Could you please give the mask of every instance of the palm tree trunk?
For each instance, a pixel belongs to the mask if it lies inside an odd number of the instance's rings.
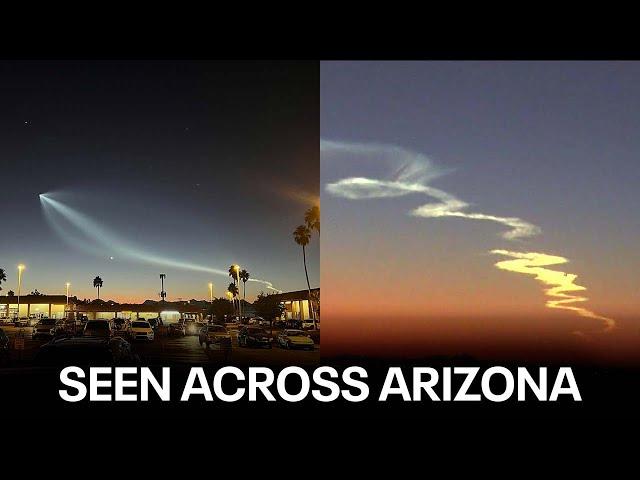
[[[315,313],[313,310],[310,285],[306,263],[306,254],[305,247],[304,245],[302,246],[303,252],[303,260],[305,272],[306,279],[308,287],[308,298],[309,308],[313,322],[314,322],[314,331],[316,328]]]

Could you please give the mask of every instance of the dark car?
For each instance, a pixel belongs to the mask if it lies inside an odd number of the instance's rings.
[[[56,335],[72,335],[76,333],[77,327],[77,321],[72,319],[66,319],[60,321],[57,326]]]
[[[155,331],[157,327],[162,325],[162,320],[159,318],[150,318],[148,321],[152,329]]]
[[[9,361],[9,340],[5,332],[0,328],[0,364],[7,364]]]
[[[221,348],[231,349],[231,336],[225,327],[221,325],[210,324],[202,327],[199,333],[199,343],[207,347],[214,345]]]
[[[117,317],[113,319],[113,324],[115,329],[118,330],[125,330],[127,326],[127,321],[123,318],[117,318]]]
[[[133,351],[130,344],[121,337],[106,338],[96,337],[68,337],[53,340],[41,347],[35,356],[35,364],[42,366],[64,366],[75,365],[82,366],[105,365],[135,365],[141,360]]]
[[[241,328],[238,334],[238,342],[239,346],[245,346],[243,347],[254,346],[272,348],[272,342],[273,338],[262,328],[250,326]]]
[[[302,329],[302,321],[298,320],[287,320],[285,324],[285,328],[290,329]]]
[[[107,320],[90,320],[85,324],[83,332],[83,336],[108,337],[112,337],[112,332],[111,323]]]
[[[64,330],[64,323],[55,319],[47,318],[42,318],[33,328],[32,338],[46,337],[50,338],[55,336],[60,333]]]
[[[185,336],[186,334],[185,322],[184,319],[181,319],[177,322],[169,324],[169,334],[172,335]]]

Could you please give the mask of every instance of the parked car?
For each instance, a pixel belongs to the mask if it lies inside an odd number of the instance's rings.
[[[9,339],[4,331],[0,328],[0,360],[1,364],[5,365],[9,363]]]
[[[74,319],[64,319],[61,324],[58,333],[73,335],[77,332],[80,325],[81,325],[79,321]]]
[[[153,341],[155,336],[154,330],[151,325],[148,321],[135,320],[131,322],[131,323],[128,329],[128,335],[131,340],[142,340]]]
[[[115,330],[125,330],[127,327],[127,321],[123,318],[117,318],[117,317],[113,319],[113,326]]]
[[[169,334],[172,335],[185,336],[186,334],[185,324],[185,320],[181,318],[178,322],[169,324]]]
[[[316,328],[319,329],[319,322],[315,322],[315,326],[314,324],[314,320],[310,319],[306,319],[302,321],[302,329],[314,329],[314,327],[318,327]]]
[[[148,321],[151,326],[151,328],[155,330],[156,328],[162,324],[162,322],[160,318],[152,318],[148,320]]]
[[[226,328],[221,325],[209,324],[211,325],[206,325],[201,328],[199,334],[199,343],[208,348],[211,344],[223,348],[231,349],[231,336]]]
[[[110,337],[113,335],[111,323],[109,320],[88,320],[85,324],[83,331],[83,336]]]
[[[266,327],[271,326],[271,321],[261,318],[260,320],[259,318],[258,325],[261,326]]]
[[[185,335],[198,335],[202,327],[202,324],[201,324],[195,320],[191,319],[187,319],[185,322]]]
[[[285,329],[278,335],[277,340],[280,347],[289,349],[298,348],[313,350],[314,348],[314,342],[306,333],[301,330],[295,329]]]
[[[238,334],[238,345],[246,347],[253,346],[272,348],[272,344],[273,338],[264,329],[259,327],[250,326],[241,328]]]
[[[276,328],[280,329],[281,328],[286,328],[286,324],[287,322],[283,320],[277,320],[273,322],[273,327]]]
[[[234,322],[224,323],[225,329],[226,327],[229,332],[235,332],[237,333],[241,327],[243,326]]]
[[[302,321],[298,320],[287,320],[285,324],[285,328],[292,329],[302,329]]]
[[[140,362],[138,355],[133,351],[129,342],[120,337],[107,338],[103,337],[67,337],[52,340],[40,348],[35,357],[35,364],[43,366],[65,366],[72,365],[83,366],[106,365],[134,365]]]
[[[34,315],[31,315],[27,318],[26,322],[26,326],[32,327],[36,325],[39,322],[40,318],[39,318]]]
[[[16,319],[14,322],[15,326],[18,327],[27,327],[29,324],[29,320],[25,317],[21,317],[23,318]]]
[[[33,338],[46,337],[53,337],[60,333],[63,333],[64,329],[64,322],[55,319],[47,318],[43,318],[36,324],[33,330],[32,336]]]

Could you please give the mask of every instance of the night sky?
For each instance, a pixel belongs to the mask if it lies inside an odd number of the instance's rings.
[[[104,282],[100,298],[119,300],[158,299],[160,273],[166,273],[168,300],[208,297],[208,282],[214,282],[216,296],[222,293],[230,281],[228,277],[138,262],[105,249],[96,254],[80,249],[61,238],[45,221],[38,194],[46,193],[88,217],[138,249],[177,261],[225,270],[234,261],[251,272],[252,277],[270,281],[284,291],[306,289],[301,250],[291,236],[307,208],[319,200],[319,67],[317,63],[142,61],[21,61],[0,62],[0,265],[9,276],[2,293],[16,288],[16,265],[24,262],[23,293],[37,288],[42,293],[63,293],[65,281],[72,282],[71,295],[95,299],[92,279],[99,274]],[[319,283],[319,247],[317,239],[308,248],[308,266],[312,287]],[[247,283],[248,300],[265,287],[259,283]]]

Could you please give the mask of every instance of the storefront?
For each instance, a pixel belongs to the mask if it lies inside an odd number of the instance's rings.
[[[28,319],[51,318],[61,319],[65,317],[65,312],[67,308],[67,299],[65,295],[24,295],[19,297],[15,296],[0,296],[0,319],[15,319],[19,318]]]
[[[283,303],[285,310],[283,317],[284,320],[303,320],[312,318],[309,302],[309,290],[299,290],[301,291],[287,292],[277,294],[278,299]],[[319,299],[320,289],[316,288],[311,290],[312,297],[316,305],[316,311],[317,309],[317,303]]]

